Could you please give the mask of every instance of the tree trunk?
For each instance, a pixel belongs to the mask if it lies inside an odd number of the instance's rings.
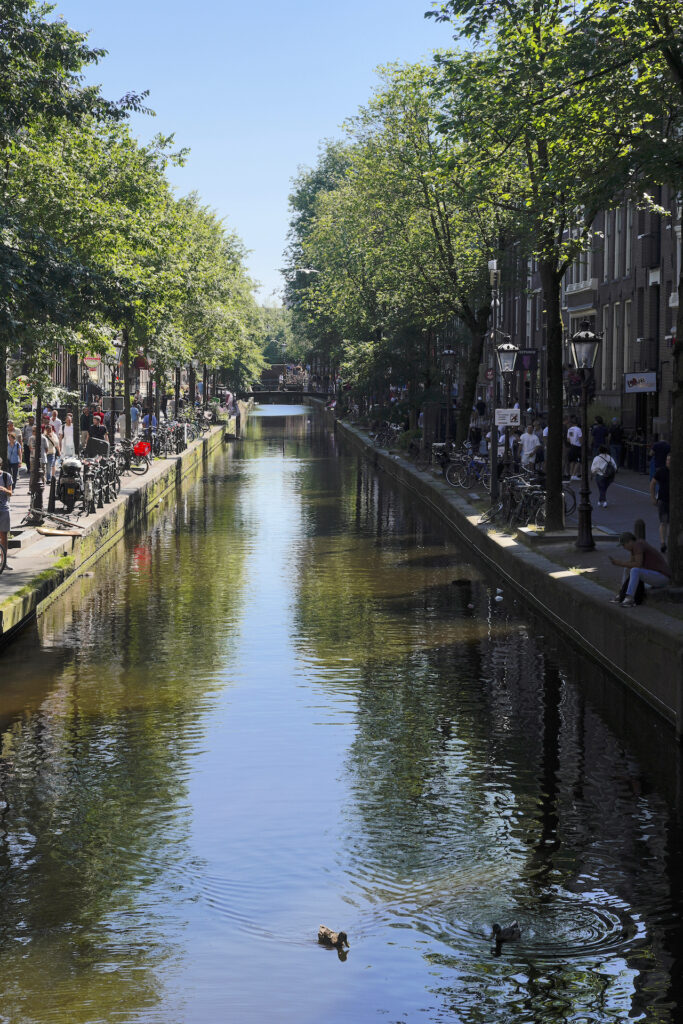
[[[468,325],[471,337],[471,343],[468,355],[462,392],[459,396],[459,406],[456,429],[456,442],[461,445],[468,437],[470,421],[475,400],[477,381],[483,353],[489,309],[488,307],[479,311],[475,321]],[[496,442],[492,433],[492,444]]]
[[[8,472],[9,468],[6,464],[8,425],[7,361],[8,347],[6,336],[0,334],[0,438],[6,439],[0,448],[0,453],[2,456],[4,470]]]
[[[124,397],[125,436],[127,440],[131,440],[130,389],[130,341],[128,328],[124,327],[122,331],[123,345],[123,351]]]
[[[73,432],[74,450],[77,456],[80,454],[80,396],[78,378],[78,370],[79,358],[77,354],[71,354],[69,358],[69,389],[77,395],[73,405]]]
[[[560,530],[563,526],[562,469],[563,431],[563,367],[561,306],[560,295],[560,276],[553,262],[544,259],[539,265],[547,322],[548,431],[548,442],[546,458],[546,530]]]
[[[34,447],[31,456],[31,466],[29,490],[31,496],[32,504],[37,508],[43,509],[43,490],[41,484],[41,480],[40,465],[42,453],[42,395],[39,391],[37,395],[35,421],[36,430]]]
[[[683,586],[683,404],[683,262],[682,260],[678,288],[679,299],[676,332],[676,340],[673,351],[673,372],[674,370],[671,445],[670,488],[670,524],[668,546],[673,583],[678,586]]]

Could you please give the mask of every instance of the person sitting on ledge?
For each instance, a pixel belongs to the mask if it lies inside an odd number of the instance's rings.
[[[611,600],[625,607],[633,607],[635,593],[640,580],[654,588],[659,588],[669,585],[671,578],[671,571],[665,558],[651,545],[644,540],[637,540],[634,534],[630,532],[623,532],[619,538],[619,543],[630,555],[629,562],[610,556],[611,563],[624,568],[623,581],[629,580],[625,595],[622,600],[621,592]]]

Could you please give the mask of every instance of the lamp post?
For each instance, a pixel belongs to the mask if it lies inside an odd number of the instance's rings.
[[[592,506],[590,500],[590,490],[588,470],[588,432],[587,421],[588,389],[602,336],[591,331],[590,321],[584,320],[579,331],[571,337],[570,342],[572,358],[575,367],[581,374],[582,419],[581,464],[581,483],[580,502],[578,506],[578,531],[576,547],[586,551],[595,548],[595,543],[592,534]]]
[[[199,364],[199,360],[195,358],[190,359],[189,386],[189,398],[192,416],[194,416],[196,397],[196,371]]]
[[[505,407],[509,408],[511,400],[511,387],[518,351],[518,347],[511,341],[510,337],[506,336],[507,340],[496,348],[496,354],[499,370],[503,378],[505,391]],[[504,465],[506,474],[509,473],[511,456],[510,443],[510,426],[505,425],[505,442]],[[492,424],[492,446],[494,442],[494,431],[496,452],[498,445],[497,429]]]
[[[180,380],[180,374],[181,366],[179,361],[176,361],[174,365],[175,369],[174,394],[174,418],[177,422],[179,410]]]
[[[452,436],[451,423],[452,401],[452,385],[453,371],[455,364],[455,352],[452,348],[447,348],[442,351],[441,363],[446,376],[446,443],[449,444]]]
[[[105,366],[111,371],[111,397],[110,412],[109,433],[110,443],[113,450],[115,439],[116,417],[116,382],[122,344],[120,340],[115,346],[116,350],[114,354],[108,354],[105,358]]]

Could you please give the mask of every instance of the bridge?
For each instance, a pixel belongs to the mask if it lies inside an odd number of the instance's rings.
[[[271,390],[254,390],[245,392],[239,396],[247,400],[252,397],[257,404],[277,404],[290,405],[304,404],[304,399],[311,398],[324,402],[333,397],[324,392],[305,390],[301,388],[289,388],[282,390],[275,389]]]

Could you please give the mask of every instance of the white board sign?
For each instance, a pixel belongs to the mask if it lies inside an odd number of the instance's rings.
[[[495,425],[500,426],[513,427],[517,427],[521,425],[520,409],[495,409]]]

